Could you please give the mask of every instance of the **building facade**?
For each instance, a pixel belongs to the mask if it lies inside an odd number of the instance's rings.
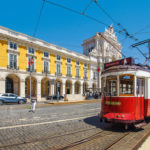
[[[95,51],[99,51],[98,45],[91,50],[87,52],[86,46],[86,41],[90,43],[89,39],[83,42],[84,53],[80,54],[66,49],[46,42],[11,30],[0,26],[0,93],[14,93],[21,96],[26,97],[30,97],[30,90],[32,96],[36,96],[40,100],[44,99],[48,96],[55,95],[55,94],[72,96],[69,98],[81,98],[84,93],[90,88],[94,91],[98,87],[99,83],[99,77],[97,74],[97,69],[99,58],[94,55]],[[32,57],[33,64],[29,66],[29,61]],[[95,42],[99,41],[96,34],[94,38]],[[113,57],[116,59],[120,58],[120,54]],[[30,88],[30,72],[31,74],[31,91]],[[105,52],[104,48],[102,53]]]

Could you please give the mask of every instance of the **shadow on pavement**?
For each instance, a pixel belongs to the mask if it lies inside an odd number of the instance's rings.
[[[103,130],[115,132],[126,132],[128,131],[133,132],[137,132],[143,130],[145,130],[141,128],[139,129],[135,129],[135,128],[131,126],[130,125],[128,130],[126,130],[124,128],[124,124],[114,124],[110,123],[100,122],[100,119],[98,115],[96,116],[89,117],[84,119],[84,122],[92,126],[96,126],[94,127],[99,128]],[[150,122],[150,119],[149,120]]]

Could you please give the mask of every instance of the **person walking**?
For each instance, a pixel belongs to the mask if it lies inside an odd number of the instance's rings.
[[[31,100],[32,105],[32,109],[31,112],[35,112],[36,105],[37,101],[37,98],[36,97],[32,97]]]

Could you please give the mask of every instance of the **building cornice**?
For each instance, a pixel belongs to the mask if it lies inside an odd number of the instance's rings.
[[[0,37],[3,39],[8,40],[6,41],[12,40],[17,42],[19,46],[20,43],[22,47],[23,46],[27,46],[27,47],[31,46],[36,48],[38,50],[51,52],[49,53],[54,54],[60,54],[60,55],[68,57],[69,56],[71,58],[77,59],[81,61],[81,60],[85,62],[89,62],[89,57],[79,53],[77,53],[73,51],[71,51],[65,48],[58,46],[49,43],[27,35],[17,32],[14,31],[7,28],[1,27],[0,25]]]

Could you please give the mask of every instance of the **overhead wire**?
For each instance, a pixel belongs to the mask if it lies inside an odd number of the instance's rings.
[[[99,23],[108,27],[109,27],[109,25],[95,18],[84,13],[78,11],[71,8],[69,8],[65,6],[61,5],[57,3],[52,2],[49,0],[45,0],[46,2],[53,5],[64,9],[72,12],[83,16],[87,17],[87,18],[97,22],[98,23]],[[121,33],[120,32],[119,30],[114,28],[114,30],[120,34],[123,34]]]
[[[43,9],[44,9],[44,7],[46,0],[43,0],[42,6],[41,7],[40,12],[36,25],[33,33],[33,37],[35,37],[37,32],[37,31],[40,21]]]
[[[144,30],[148,28],[150,28],[150,25],[146,26],[143,28],[134,33],[134,35],[139,33]]]
[[[120,32],[124,32],[126,36],[128,36],[130,39],[134,39],[136,42],[138,39],[133,37],[133,35],[129,34],[129,32],[119,23],[106,11],[103,7],[101,7],[97,1],[93,0],[98,8],[109,18],[123,31]]]
[[[83,11],[82,14],[84,14],[87,9],[88,9],[91,4],[92,4],[93,0],[90,0],[90,1]]]

